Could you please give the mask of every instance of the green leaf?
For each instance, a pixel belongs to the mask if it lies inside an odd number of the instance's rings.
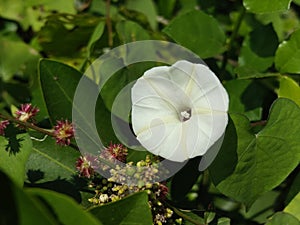
[[[28,63],[32,62],[36,63],[38,61],[39,55],[37,51],[23,42],[19,41],[14,41],[4,38],[0,37],[0,47],[1,51],[0,58],[0,77],[5,81],[7,81],[11,79],[14,75],[18,74],[22,75],[28,66]]]
[[[300,88],[298,84],[292,79],[286,76],[282,76],[279,81],[279,89],[277,90],[278,96],[279,97],[289,98],[290,99],[297,103],[300,107]]]
[[[21,189],[14,185],[2,171],[0,171],[0,196],[1,200],[0,209],[0,219],[1,225],[11,224],[26,225],[30,224],[31,225],[40,225],[41,223],[47,225],[58,225],[53,216],[49,214],[47,208],[37,200],[31,197],[25,193]]]
[[[222,217],[218,219],[217,225],[230,225],[230,218]]]
[[[24,30],[28,30],[29,27],[32,27],[34,31],[38,31],[43,25],[45,20],[40,18],[45,18],[54,11],[62,13],[71,13],[69,14],[75,13],[75,9],[73,0],[66,0],[62,2],[58,2],[50,0],[29,0],[31,1],[15,0],[12,1],[8,0],[0,0],[0,13],[2,17],[17,21],[18,21]]]
[[[71,120],[72,116],[72,108],[73,106],[82,121],[86,121],[85,128],[77,127],[77,132],[81,131],[90,134],[91,132],[95,135],[99,135],[94,130],[94,126],[87,121],[87,116],[94,116],[96,121],[97,128],[100,138],[105,145],[117,140],[114,134],[114,131],[111,124],[111,114],[106,108],[101,97],[98,97],[95,109],[95,115],[90,115],[90,112],[86,113],[83,111],[90,106],[85,106],[85,104],[90,104],[90,101],[86,101],[96,92],[98,92],[98,86],[88,78],[84,79],[87,82],[88,88],[83,100],[75,104],[73,101],[74,95],[78,84],[81,77],[81,73],[73,68],[58,62],[44,59],[40,61],[39,69],[41,84],[43,91],[44,97],[52,123],[54,124],[56,120],[65,119]],[[95,137],[87,136],[92,142]],[[94,147],[94,151],[96,152],[99,150]],[[90,132],[85,132],[87,128]]]
[[[282,73],[300,73],[300,66],[299,62],[300,58],[300,47],[299,49],[300,43],[300,30],[297,30],[291,35],[290,39],[281,43],[278,48],[275,57],[275,65],[278,70]]]
[[[95,207],[90,210],[89,211],[105,225],[117,225],[121,224],[124,225],[139,224],[148,225],[152,225],[152,217],[150,209],[148,203],[148,196],[146,192],[141,192],[134,194],[116,202],[107,204],[103,206]]]
[[[82,50],[84,45],[86,46],[96,26],[99,24],[100,19],[101,18],[86,14],[71,15],[67,14],[53,14],[47,18],[47,23],[42,28],[38,34],[38,39],[39,43],[43,50],[49,55],[60,57],[80,57],[84,55]]]
[[[176,210],[176,213],[186,219],[184,219],[184,224],[187,225],[201,224],[205,224],[205,222],[204,218],[201,217],[194,213],[190,211],[184,210]],[[183,215],[180,215],[181,214]]]
[[[289,9],[290,7],[291,0],[263,0],[265,1],[257,0],[243,0],[244,7],[249,11],[255,13],[268,13],[280,11],[284,11]]]
[[[219,26],[218,22],[212,17],[208,15],[201,11],[194,10],[187,13],[179,16],[174,19],[163,31],[164,32],[179,44],[189,49],[203,58],[208,58],[216,55],[224,51],[225,35]]]
[[[292,225],[299,225],[300,223],[298,219],[291,215],[287,213],[281,212],[279,212],[275,214],[274,215],[265,225],[281,225],[285,224]]]
[[[39,71],[40,79],[44,97],[46,103],[50,118],[53,124],[55,124],[57,120],[66,119],[71,120],[72,110],[72,103],[75,91],[78,83],[82,75],[81,73],[73,68],[62,63],[46,59],[41,59],[39,66]]]
[[[105,25],[105,21],[100,21],[94,30],[89,40],[87,47],[87,56],[89,57],[91,56],[94,49],[94,46],[97,41],[101,38],[104,32]]]
[[[161,15],[165,18],[171,18],[172,16],[173,11],[176,5],[176,0],[159,0],[157,4],[158,11],[159,15]]]
[[[72,177],[76,173],[75,166],[76,161],[80,154],[79,152],[72,148],[67,146],[66,147],[62,147],[56,144],[54,139],[52,137],[48,137],[43,141],[39,141],[33,140],[32,152],[29,157],[28,161],[26,165],[27,175],[27,181],[33,184],[38,183],[52,181],[58,179],[71,179]],[[32,136],[37,136],[37,133],[32,133]]]
[[[124,43],[132,42],[141,40],[145,40],[150,39],[150,37],[146,31],[141,26],[134,22],[130,21],[122,21],[116,24],[116,30],[121,41]]]
[[[155,5],[152,0],[128,0],[126,3],[126,8],[140,12],[144,14],[147,18],[150,25],[153,30],[156,30],[157,28],[157,15]]]
[[[252,121],[256,121],[261,119],[262,115],[262,110],[263,102],[268,93],[265,87],[259,84],[258,82],[249,80],[232,80],[225,83],[224,85],[229,95],[230,100],[229,103],[229,111],[232,113],[240,113],[244,114]],[[253,94],[253,90],[255,90],[256,96],[254,98]]]
[[[72,197],[79,202],[83,201],[82,200],[77,185],[79,185],[80,180],[75,178],[78,176],[76,171],[75,166],[76,161],[81,153],[72,148],[67,146],[63,147],[57,145],[52,137],[48,137],[43,141],[32,140],[33,144],[32,151],[26,164],[26,186],[44,188],[53,190],[62,193],[66,194]],[[34,137],[42,139],[44,137],[35,132],[30,134]]]
[[[271,25],[270,24],[266,26],[259,26],[248,35],[245,39],[242,46],[238,61],[240,66],[246,66],[258,71],[259,72],[263,72],[273,64],[274,55],[278,45],[278,39],[276,34]]]
[[[250,208],[248,212],[244,211],[246,210],[244,209],[240,211],[244,218],[254,221],[260,224],[267,222],[268,218],[274,214],[275,212],[274,207],[278,206],[277,205],[278,199],[280,192],[276,191],[271,191],[266,193],[265,193],[258,198],[253,204]]]
[[[299,137],[300,127],[300,109],[295,103],[287,99],[279,99],[274,102],[271,108],[267,124],[260,132],[254,133],[250,128],[248,119],[242,116],[233,114],[231,116],[233,123],[228,125],[223,145],[216,159],[210,168],[211,179],[218,189],[224,194],[246,204],[248,209],[259,196],[277,186],[289,175],[298,164],[300,159],[300,141]]]
[[[22,187],[24,182],[25,176],[25,165],[28,158],[32,149],[32,143],[28,134],[22,134],[15,137],[10,137],[9,140],[1,136],[0,137],[0,169],[6,173],[18,186]]]
[[[290,213],[290,214],[294,216],[299,220],[300,220],[300,191],[293,199],[289,204],[284,210],[284,212]]]
[[[69,225],[87,225],[85,224],[94,225],[101,225],[102,223],[89,213],[83,210],[74,200],[67,196],[53,191],[40,189],[36,188],[26,189],[26,193],[33,197],[36,197],[40,202],[45,204],[51,213],[55,216],[57,220],[60,224]]]
[[[265,25],[272,23],[272,25],[277,34],[278,37],[281,43],[287,36],[299,28],[300,21],[299,20],[297,14],[294,10],[287,10],[289,11],[281,12],[270,13],[264,14],[260,14],[256,15],[256,17],[259,21]]]

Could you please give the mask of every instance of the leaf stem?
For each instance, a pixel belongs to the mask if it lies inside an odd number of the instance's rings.
[[[225,72],[226,66],[228,62],[229,56],[232,50],[233,46],[233,44],[236,38],[241,25],[243,19],[246,12],[245,6],[244,8],[242,5],[242,8],[240,12],[239,16],[235,24],[232,32],[229,38],[229,41],[227,46],[227,50],[224,54],[224,56],[222,62],[221,71],[224,72]]]
[[[174,211],[177,215],[190,222],[196,225],[206,225],[204,224],[203,224],[196,220],[190,217],[184,213],[180,210],[168,203],[167,204],[173,211],[174,209]]]

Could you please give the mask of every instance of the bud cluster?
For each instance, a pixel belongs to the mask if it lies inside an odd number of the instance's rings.
[[[170,208],[164,204],[168,194],[168,189],[166,185],[156,181],[159,175],[158,164],[159,162],[157,158],[152,159],[148,154],[144,160],[141,160],[136,163],[130,162],[126,162],[127,150],[122,144],[109,144],[111,145],[99,153],[99,156],[84,155],[79,158],[75,164],[80,176],[87,178],[89,181],[89,187],[93,188],[96,194],[88,201],[96,205],[102,205],[119,200],[133,193],[144,191],[148,194],[148,202],[152,212],[153,218],[153,224],[182,224],[182,219],[177,216]],[[113,168],[101,162],[104,161],[109,162],[120,161],[125,164],[122,167],[118,164]],[[101,169],[109,172],[110,176],[109,178],[105,178],[96,173],[96,169]]]

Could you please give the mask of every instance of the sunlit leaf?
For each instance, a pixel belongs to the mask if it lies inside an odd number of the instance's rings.
[[[300,66],[299,62],[300,58],[300,47],[299,49],[300,43],[300,30],[296,30],[291,36],[290,39],[281,43],[276,53],[275,58],[275,65],[278,70],[282,73],[300,73]]]
[[[88,57],[90,57],[94,49],[94,46],[97,41],[101,38],[104,32],[105,24],[105,22],[104,21],[100,21],[94,30],[91,36],[87,45],[87,53]]]
[[[24,72],[28,66],[28,63],[33,62],[33,63],[37,63],[39,56],[38,52],[34,49],[28,45],[21,41],[14,41],[4,38],[0,37],[0,47],[1,51],[0,58],[0,76],[3,80],[7,81],[11,79],[15,74],[23,75]]]
[[[267,13],[279,11],[283,11],[289,9],[291,1],[292,0],[263,0],[265,1],[257,0],[243,0],[243,3],[246,9],[254,13]]]
[[[0,139],[0,169],[6,173],[18,186],[22,187],[24,182],[25,176],[25,165],[28,158],[32,149],[32,143],[28,134],[24,134],[20,135],[16,135],[15,140],[10,140],[14,143],[10,143],[9,140],[1,136]],[[11,149],[14,147],[9,145],[18,145],[16,146],[20,149]]]
[[[294,216],[299,220],[300,220],[300,192],[299,192],[286,207],[283,211],[289,213]]]
[[[279,212],[275,214],[272,217],[265,225],[280,225],[284,224],[295,225],[299,225],[300,223],[300,221],[295,217],[288,213],[283,212]]]
[[[279,83],[280,85],[278,91],[277,89],[278,97],[290,98],[288,99],[290,99],[297,103],[300,107],[300,89],[299,84],[292,79],[286,76],[282,76],[280,79]]]

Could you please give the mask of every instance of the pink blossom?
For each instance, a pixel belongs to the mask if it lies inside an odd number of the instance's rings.
[[[126,147],[121,144],[113,144],[111,143],[104,151],[108,152],[113,158],[118,160],[122,162],[126,162],[126,157],[128,153],[128,151]]]
[[[9,121],[8,120],[4,120],[0,122],[0,135],[3,136],[5,135],[5,130],[7,126],[8,124],[9,126]]]
[[[57,124],[55,125],[53,133],[54,133],[57,145],[58,144],[64,146],[70,145],[71,139],[72,138],[74,137],[74,132],[75,130],[73,124],[66,120],[65,121],[61,120],[62,121],[57,121]]]
[[[90,155],[85,155],[87,156],[81,156],[77,159],[76,164],[76,169],[79,171],[80,175],[81,176],[89,178],[94,175],[96,169],[98,164],[97,157],[94,157]]]
[[[23,122],[31,121],[31,122],[33,121],[33,117],[39,112],[39,110],[38,108],[33,106],[29,103],[25,103],[27,104],[21,104],[21,106],[19,110],[15,112],[16,116],[17,119]]]

